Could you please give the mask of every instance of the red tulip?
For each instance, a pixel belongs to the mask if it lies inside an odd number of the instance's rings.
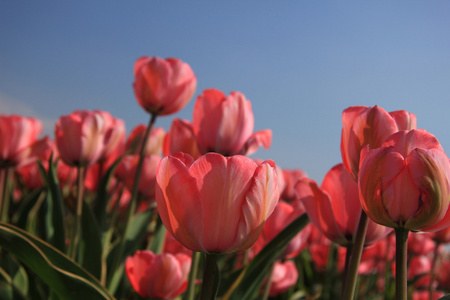
[[[231,92],[229,96],[216,89],[208,89],[198,96],[194,108],[193,121],[192,125],[194,133],[202,153],[215,152],[228,156],[238,154],[245,155],[249,155],[255,152],[261,145],[268,149],[271,143],[271,130],[265,130],[253,133],[254,123],[254,119],[250,103],[241,92]]]
[[[166,253],[157,255],[150,251],[137,251],[132,257],[128,257],[125,263],[125,269],[127,276],[136,292],[141,296],[145,298],[170,299],[174,298],[186,290],[187,286],[187,278],[190,268],[191,258],[185,254],[180,253],[174,255]]]
[[[182,109],[189,101],[192,97],[195,91],[197,83],[196,77],[189,65],[176,58],[171,58],[163,59],[156,57],[150,57],[146,56],[138,59],[134,66],[134,71],[135,81],[133,85],[136,98],[140,106],[150,114],[167,115],[175,113]]]
[[[85,166],[93,164],[103,157],[114,146],[110,144],[118,142],[119,138],[111,132],[114,130],[111,127],[113,123],[110,119],[105,118],[105,112],[99,111],[89,111],[83,110],[81,111],[75,111],[68,115],[61,116],[55,125],[55,137],[56,143],[61,159],[67,164],[73,166]]]
[[[295,186],[299,199],[303,202],[307,213],[312,223],[330,240],[343,246],[347,246],[353,243],[353,238],[356,234],[362,209],[360,203],[357,184],[346,170],[343,164],[338,164],[327,173],[320,188],[315,181],[307,178],[301,178]],[[365,240],[366,246],[387,235],[391,231],[370,221],[369,223]]]
[[[216,153],[207,153],[195,161],[191,156],[179,152],[174,156],[169,156],[162,159],[157,169],[156,182],[156,196],[157,206],[163,223],[169,232],[181,243],[187,248],[196,251],[215,253],[228,253],[241,251],[250,247],[258,237],[266,220],[270,215],[277,203],[279,196],[274,162],[266,161],[258,166],[252,159],[242,156],[225,157]]]
[[[293,286],[297,283],[298,275],[297,267],[293,261],[289,260],[283,262],[277,261],[274,266],[272,274],[271,283],[269,294],[272,298],[289,290]]]
[[[414,231],[422,230],[427,231],[435,231],[450,225],[450,213],[447,213],[450,201],[450,166],[449,161],[441,146],[435,137],[426,131],[418,130],[402,131],[394,134],[385,142],[381,148],[369,150],[362,163],[359,176],[359,188],[362,207],[370,219],[382,225],[394,228],[402,227],[407,230]]]
[[[48,141],[48,137],[38,140],[38,136],[42,133],[42,123],[38,120],[34,118],[29,118],[16,115],[0,115],[0,168],[17,167],[24,166],[36,160],[36,159],[47,147]]]
[[[356,179],[358,174],[360,162],[360,153],[363,147],[369,145],[370,149],[374,149],[380,147],[385,140],[392,134],[401,130],[416,129],[416,118],[414,114],[404,111],[397,111],[388,113],[383,109],[377,106],[370,107],[360,106],[354,106],[345,109],[342,115],[343,128],[341,138],[341,153],[344,164],[346,168]]]

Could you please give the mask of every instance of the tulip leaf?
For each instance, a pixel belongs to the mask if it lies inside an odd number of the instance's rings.
[[[102,278],[101,277],[103,259],[102,257],[103,249],[101,235],[97,222],[91,208],[87,205],[83,205],[82,220],[81,224],[82,228],[82,232],[80,244],[82,260],[83,267],[98,279]]]
[[[450,294],[446,295],[438,299],[439,300],[450,300]]]
[[[68,300],[85,299],[115,299],[109,293],[96,279],[77,264],[72,261],[64,254],[49,244],[16,227],[6,223],[0,223],[0,246],[12,254],[32,271],[44,282],[48,285],[52,293],[56,294],[59,298]]]
[[[160,218],[158,217],[155,227],[155,233],[151,240],[149,247],[149,249],[155,253],[159,254],[162,253],[164,245],[166,234],[166,229],[162,222]]]
[[[222,299],[233,299],[245,300],[248,299],[256,299],[256,296],[271,266],[276,260],[280,258],[284,250],[290,241],[299,232],[309,223],[309,217],[304,213],[290,224],[282,231],[259,252],[242,272],[236,280],[229,288]]]
[[[47,241],[54,246],[59,250],[63,252],[65,251],[64,213],[62,196],[58,180],[56,174],[55,166],[52,162],[53,156],[51,156],[49,160],[49,166],[47,176],[47,181],[49,192],[47,199],[48,205],[48,211],[46,217],[48,239]],[[39,164],[40,168],[43,169],[42,165]]]
[[[1,266],[0,271],[0,299],[5,300],[25,299],[29,299],[28,294],[28,276],[24,267],[19,264],[13,257],[8,254],[2,256]]]
[[[107,208],[109,197],[108,189],[109,183],[121,159],[122,158],[118,158],[113,164],[106,172],[102,177],[98,185],[96,197],[93,208],[94,215],[96,216],[99,228],[102,232],[106,232],[108,229],[106,223],[107,217],[107,213],[108,209]]]

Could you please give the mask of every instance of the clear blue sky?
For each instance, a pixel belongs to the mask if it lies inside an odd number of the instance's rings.
[[[234,90],[241,91],[252,101],[256,130],[273,129],[273,143],[270,151],[260,150],[252,157],[272,159],[283,168],[301,168],[319,183],[330,168],[341,161],[340,150],[341,113],[346,107],[356,105],[378,105],[389,111],[404,109],[416,114],[419,126],[436,135],[448,154],[450,149],[450,2],[445,1],[158,1],[0,1],[0,113],[16,113],[36,116],[45,122],[47,133],[52,133],[55,120],[61,115],[70,113],[76,109],[102,109],[124,120],[129,131],[138,124],[148,122],[148,116],[136,103],[132,89],[134,61],[141,56],[177,57],[190,64],[198,79],[197,95],[207,88],[217,88],[227,93]],[[173,117],[191,119],[195,96],[188,106],[177,115],[158,118],[157,125],[168,129]]]

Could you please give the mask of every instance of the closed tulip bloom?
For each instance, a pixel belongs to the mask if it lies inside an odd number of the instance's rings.
[[[138,188],[138,192],[149,200],[153,200],[155,193],[155,185],[156,171],[159,163],[162,157],[155,155],[148,155],[144,157],[143,164],[142,172],[140,178]],[[130,190],[132,190],[135,179],[135,171],[138,164],[139,159],[139,155],[125,155],[122,159],[115,173],[118,178],[123,181],[126,187]]]
[[[272,298],[289,290],[293,286],[297,283],[298,275],[298,271],[296,266],[294,262],[289,260],[283,262],[277,261],[274,266],[272,274],[271,283],[269,294]]]
[[[196,76],[189,65],[176,58],[169,58],[165,59],[145,56],[138,59],[134,66],[134,71],[135,81],[133,85],[136,98],[140,106],[150,114],[167,115],[175,113],[182,109],[187,104],[194,94],[197,84]]]
[[[262,146],[267,149],[271,146],[271,130],[264,130],[253,133],[254,123],[254,118],[250,101],[249,102],[241,92],[232,92],[227,96],[221,91],[214,89],[208,89],[198,96],[194,107],[193,120],[193,130],[199,144],[202,153],[215,152],[228,156],[237,154],[244,155],[249,155],[257,151],[258,147]]]
[[[96,109],[95,113],[101,114],[104,120],[105,124],[104,123],[105,129],[105,136],[103,152],[100,156],[99,160],[106,160],[112,153],[117,151],[117,148],[123,146],[124,141],[126,132],[125,127],[124,121],[120,119],[113,117],[109,112],[97,110]]]
[[[108,141],[107,135],[108,129],[106,121],[103,115],[100,111],[92,111],[83,110],[75,111],[68,115],[61,116],[55,125],[55,140],[61,159],[67,164],[71,166],[85,166],[93,164],[100,159],[105,152]]]
[[[344,164],[348,172],[350,172],[356,180],[359,169],[360,161],[360,153],[363,147],[367,145],[372,149],[380,147],[385,140],[392,134],[398,131],[405,130],[415,129],[417,121],[415,115],[402,110],[388,113],[383,109],[377,106],[368,107],[362,106],[354,106],[345,109],[342,115],[342,120],[343,126],[341,138],[341,153]]]
[[[201,156],[198,143],[193,131],[192,124],[188,121],[175,118],[172,123],[168,132],[164,138],[163,151],[164,156],[173,155],[178,152],[183,152],[188,154],[195,159]]]
[[[145,298],[168,299],[173,299],[187,289],[187,278],[190,270],[191,258],[185,254],[180,253],[174,255],[167,253],[157,255],[150,251],[137,251],[132,257],[128,257],[125,263],[125,271],[135,291],[141,296]]]
[[[164,138],[166,133],[162,127],[159,127],[152,130],[146,144],[144,152],[145,155],[160,155],[162,151],[163,143]],[[125,146],[127,154],[138,154],[142,145],[142,144],[147,127],[142,124],[137,126],[133,129],[128,137],[127,141]]]
[[[0,168],[17,167],[24,166],[36,160],[36,158],[44,152],[47,147],[48,142],[48,138],[37,140],[42,131],[42,123],[38,120],[34,118],[30,118],[16,115],[0,115]]]
[[[302,202],[311,221],[330,240],[343,246],[348,246],[353,243],[353,238],[356,234],[362,209],[360,203],[358,192],[358,185],[342,164],[338,164],[331,169],[324,178],[320,188],[315,181],[307,178],[301,178],[295,186],[298,197]],[[364,245],[368,245],[387,235],[390,230],[373,222],[369,221]]]
[[[450,214],[447,213],[450,200],[450,165],[447,157],[437,139],[430,133],[420,130],[402,131],[394,134],[385,142],[381,148],[369,150],[362,163],[359,176],[359,187],[362,206],[369,218],[382,225],[394,228],[401,227],[410,231],[436,231],[448,226],[450,221]]]
[[[260,233],[265,222],[276,206],[279,196],[275,167],[273,161],[266,161],[258,166],[252,159],[242,156],[225,157],[216,153],[207,153],[195,161],[188,155],[179,153],[174,156],[169,156],[162,159],[157,169],[156,182],[156,194],[157,206],[163,223],[169,232],[181,243],[187,248],[196,251],[211,253],[227,253],[243,251],[251,246],[256,240]]]

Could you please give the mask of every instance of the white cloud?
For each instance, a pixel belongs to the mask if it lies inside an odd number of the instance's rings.
[[[0,92],[0,114],[15,114],[28,117],[33,117],[38,119],[42,122],[43,126],[43,133],[52,137],[53,137],[54,126],[56,119],[41,115],[28,105],[16,99],[11,98]]]

